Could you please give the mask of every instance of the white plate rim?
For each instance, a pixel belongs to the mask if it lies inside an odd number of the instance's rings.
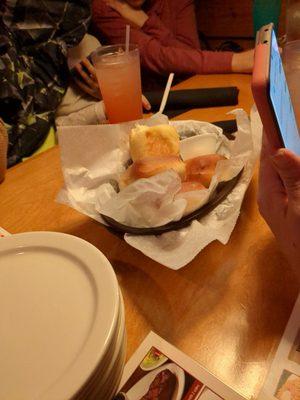
[[[46,391],[40,396],[40,400],[52,400],[56,398],[70,399],[76,394],[87,381],[101,360],[102,355],[105,353],[110,343],[110,339],[115,333],[118,317],[120,301],[118,283],[115,274],[111,265],[105,256],[94,246],[88,242],[75,236],[63,233],[42,231],[41,231],[14,234],[0,239],[0,257],[2,252],[11,251],[33,247],[54,248],[59,251],[67,252],[79,259],[89,271],[93,278],[96,290],[99,290],[103,284],[103,268],[105,271],[106,283],[111,285],[113,297],[110,298],[110,321],[105,328],[105,338],[103,347],[99,346],[99,332],[103,330],[103,322],[101,318],[101,313],[95,312],[95,318],[89,335],[80,354],[76,358],[68,370]]]

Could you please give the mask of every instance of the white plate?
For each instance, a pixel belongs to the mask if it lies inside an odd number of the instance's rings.
[[[148,391],[151,384],[155,378],[157,374],[166,369],[169,369],[172,373],[176,375],[177,381],[176,388],[174,394],[170,400],[180,400],[182,396],[184,388],[185,381],[185,377],[184,372],[179,366],[173,363],[168,363],[150,372],[137,382],[126,394],[129,400],[140,400]]]
[[[96,370],[92,380],[90,380],[78,398],[83,400],[90,399],[111,399],[113,396],[105,396],[104,393],[111,392],[115,392],[117,389],[125,363],[126,343],[125,318],[125,313],[122,295],[120,292],[120,309],[117,328],[115,334],[115,341],[110,346],[110,352],[103,358],[103,362]]]
[[[86,381],[100,361],[115,333],[119,312],[119,295],[118,284],[113,270],[109,262],[100,251],[86,241],[70,235],[51,232],[35,232],[14,235],[0,240],[0,352],[1,356],[0,371],[0,398],[13,400],[34,399],[45,400],[70,399]]]

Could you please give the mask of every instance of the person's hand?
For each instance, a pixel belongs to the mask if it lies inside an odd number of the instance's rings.
[[[77,73],[81,76],[82,80],[73,77],[74,80],[80,89],[92,96],[99,99],[101,96],[94,66],[92,65],[88,59],[83,59],[80,63],[76,64],[74,68],[76,69]]]
[[[294,268],[300,281],[300,157],[285,148],[278,149],[273,145],[269,143],[264,134],[261,157],[258,202],[260,212],[270,227],[279,243],[282,250],[289,262]]]
[[[239,53],[235,53],[233,54],[231,68],[233,73],[252,73],[254,61],[254,49],[252,49]]]
[[[75,68],[85,82],[84,84],[81,80],[72,77],[76,83],[82,90],[90,95],[99,99],[101,98],[101,95],[97,79],[95,67],[92,65],[88,59],[84,59],[82,62],[77,64]],[[142,95],[142,102],[143,108],[147,111],[151,111],[151,105],[146,97]],[[89,73],[89,74],[83,69],[83,65],[85,68]]]
[[[136,9],[131,6],[124,0],[105,0],[106,4],[116,11],[125,19],[130,23],[141,28],[147,20],[148,19],[148,15],[141,9]]]
[[[142,96],[142,101],[143,109],[147,110],[145,111],[150,111],[151,109],[151,105],[147,98],[143,95]]]

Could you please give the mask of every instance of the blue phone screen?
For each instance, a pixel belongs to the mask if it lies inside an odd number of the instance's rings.
[[[272,31],[271,43],[270,66],[270,97],[277,121],[284,145],[287,149],[291,150],[300,156],[300,138],[296,120],[285,76],[277,43],[276,37],[274,31]]]

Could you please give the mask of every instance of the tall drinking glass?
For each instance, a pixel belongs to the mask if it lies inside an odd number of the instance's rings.
[[[283,62],[287,81],[295,114],[299,131],[300,131],[300,83],[299,85],[300,77],[300,40],[295,40],[286,44],[283,49]]]
[[[287,0],[286,9],[286,38],[287,42],[298,40],[300,39],[300,0]]]
[[[142,96],[141,85],[140,62],[138,46],[130,45],[127,53],[124,45],[114,45],[112,46],[105,46],[101,47],[94,52],[92,56],[92,61],[96,71],[98,81],[103,98],[109,122],[112,123],[126,122],[142,118]]]

